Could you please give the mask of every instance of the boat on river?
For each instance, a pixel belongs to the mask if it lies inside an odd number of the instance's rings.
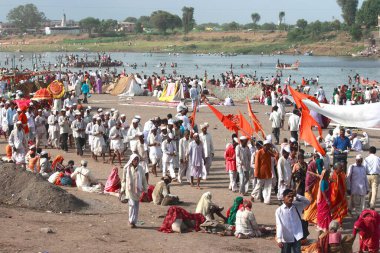
[[[123,66],[123,62],[121,61],[74,61],[76,62],[71,62],[69,63],[69,67],[81,68],[84,67],[118,67]]]
[[[294,63],[292,64],[280,63],[278,60],[278,63],[276,65],[276,69],[281,70],[298,70],[300,63],[298,60]]]

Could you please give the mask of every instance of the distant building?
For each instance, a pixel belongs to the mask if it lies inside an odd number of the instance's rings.
[[[135,31],[135,28],[136,24],[131,22],[119,22],[118,25],[118,31],[127,33],[131,33]]]
[[[10,23],[6,23],[0,22],[0,34],[15,34],[20,32],[20,31],[14,24]]]
[[[79,35],[81,32],[80,27],[76,25],[74,21],[71,20],[69,21],[66,20],[66,16],[64,13],[63,16],[62,20],[50,20],[47,26],[45,26],[45,34],[48,35],[68,34],[71,35]]]

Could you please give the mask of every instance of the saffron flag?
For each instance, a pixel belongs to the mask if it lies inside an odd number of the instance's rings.
[[[251,105],[249,101],[248,96],[247,98],[248,112],[251,119],[253,123],[254,128],[254,132],[258,133],[260,132],[265,140],[266,136],[266,135],[260,122],[254,114],[252,110]]]
[[[310,114],[310,110],[308,108],[302,101],[302,99],[308,99],[314,102],[319,105],[319,103],[317,99],[309,95],[297,92],[293,88],[289,86],[289,89],[292,95],[297,106],[297,107],[302,109],[302,113],[300,127],[300,139],[304,140],[305,141],[315,148],[318,152],[324,156],[325,152],[322,147],[321,147],[314,134],[312,131],[312,127],[316,126],[318,129],[319,135],[322,136],[322,131],[321,127],[316,121]]]
[[[251,138],[253,136],[254,130],[251,126],[250,124],[240,111],[239,110],[239,114],[237,115],[239,119],[239,128],[240,130],[246,137]]]
[[[196,115],[197,108],[197,104],[195,102],[194,106],[193,111],[190,117],[191,127],[194,128]]]
[[[209,104],[210,103],[205,102],[206,104],[209,108],[222,123],[226,128],[227,130],[232,131],[236,133],[237,133],[239,129],[238,129],[237,125],[233,122],[226,116],[224,115],[214,107]]]

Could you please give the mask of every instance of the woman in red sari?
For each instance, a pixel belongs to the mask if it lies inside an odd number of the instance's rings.
[[[332,181],[330,185],[331,191],[331,209],[332,217],[333,219],[338,221],[341,226],[342,224],[343,218],[347,216],[348,208],[346,197],[346,175],[343,170],[343,165],[342,163],[338,163],[334,165],[334,170],[332,176]]]
[[[330,172],[327,170],[323,170],[322,175],[321,173],[321,178],[317,200],[317,227],[320,231],[324,232],[328,231],[328,229],[329,225],[332,220],[331,213],[331,201],[330,203],[331,190],[329,184],[329,176]]]
[[[356,236],[357,232],[359,232],[359,240],[360,248],[359,253],[366,251],[370,253],[377,253],[379,250],[380,228],[380,215],[376,211],[372,210],[364,210],[360,215],[358,219],[354,225],[353,236]]]

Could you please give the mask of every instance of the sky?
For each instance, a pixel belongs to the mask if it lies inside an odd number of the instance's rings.
[[[181,10],[183,6],[190,6],[195,8],[195,19],[198,24],[209,22],[222,23],[235,21],[243,24],[251,22],[251,14],[255,12],[259,13],[261,17],[260,23],[273,22],[278,23],[278,15],[280,11],[285,11],[285,23],[294,24],[297,20],[302,18],[308,21],[330,21],[334,19],[342,20],[340,7],[337,5],[336,0],[190,0],[83,0],[0,0],[0,21],[5,22],[7,13],[13,8],[19,5],[24,4],[31,3],[35,4],[40,11],[44,12],[46,17],[53,20],[61,19],[63,12],[66,13],[67,19],[72,19],[78,21],[83,18],[90,16],[102,19],[112,18],[120,21],[130,16],[137,17],[144,15],[149,15],[156,10],[164,10],[181,16]],[[363,0],[359,0],[359,7],[360,7]]]

